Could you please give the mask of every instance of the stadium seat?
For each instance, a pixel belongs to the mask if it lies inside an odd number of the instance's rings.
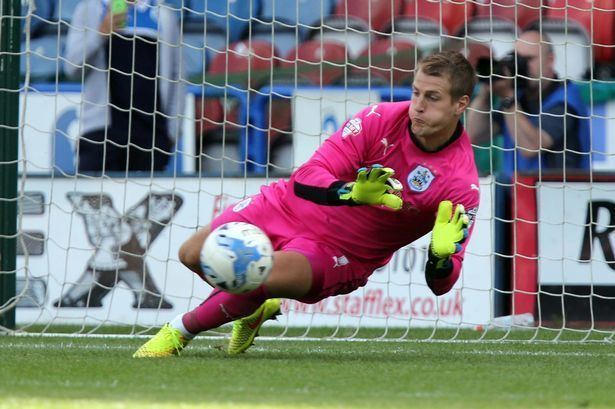
[[[390,27],[392,16],[398,14],[401,10],[402,0],[365,0],[347,1],[339,1],[333,15],[323,19],[323,32],[313,37],[316,39],[321,37],[326,41],[336,41],[347,46],[348,53],[351,58],[357,58],[372,40],[374,32],[383,32]]]
[[[564,21],[544,19],[541,25],[541,29],[544,34],[548,35],[555,57],[555,70],[560,78],[582,79],[585,75],[591,64],[591,42],[585,29],[577,25],[566,25]]]
[[[343,0],[338,2],[334,14],[342,17],[355,18],[368,23],[369,29],[371,30],[383,32],[390,24],[392,17],[398,15],[402,10],[402,0]]]
[[[488,44],[458,39],[460,40],[450,41],[442,48],[445,50],[453,50],[461,52],[468,60],[475,69],[477,69],[479,59],[486,59],[493,62],[493,52]]]
[[[222,104],[220,98],[195,98],[196,135],[212,134],[211,133],[221,129],[224,121],[224,113]]]
[[[476,2],[476,18],[497,21],[507,21],[514,24],[521,29],[525,29],[531,24],[540,19],[541,9],[541,0],[482,0]]]
[[[197,149],[200,154],[198,161],[198,168],[203,172],[219,173],[224,165],[225,170],[233,172],[237,170],[240,161],[238,148],[241,135],[246,129],[239,111],[237,101],[230,98],[210,98],[206,97],[195,99],[195,115],[196,121],[195,130]]]
[[[409,85],[412,81],[415,64],[419,57],[414,43],[402,38],[383,38],[375,41],[364,51],[358,59],[354,61],[353,76],[357,77],[359,75],[365,78],[369,77],[382,79],[385,85]]]
[[[581,58],[581,54],[568,49],[576,41],[580,41],[578,45],[585,46],[589,40],[593,46],[595,60],[599,62],[612,62],[615,58],[615,2],[611,0],[552,0],[545,6],[545,14],[542,24],[542,29],[551,36],[554,42],[559,39],[563,43],[567,40],[566,52],[576,54],[568,61],[579,61],[575,58]],[[561,37],[567,34],[574,37],[568,39]],[[580,36],[584,34],[586,38],[585,43]]]
[[[181,59],[183,62],[183,71],[188,81],[199,84],[203,82],[204,75],[211,58],[212,51],[206,47],[204,43],[205,37],[202,32],[184,32],[181,44]]]
[[[209,0],[190,0],[185,2],[184,15],[184,20],[190,24],[195,23],[205,24],[208,33],[221,31],[226,34],[228,26],[228,34],[229,42],[235,42],[242,38],[248,26],[248,23],[251,17],[258,15],[260,2],[256,0],[213,1]]]
[[[468,24],[467,37],[468,41],[481,43],[492,48],[497,59],[501,58],[514,49],[515,42],[518,35],[516,32],[517,28],[512,22],[496,21],[492,22],[487,19],[477,19],[472,21]]]
[[[407,18],[401,17],[395,19],[392,29],[392,34],[396,41],[403,40],[410,42],[415,43],[417,47],[427,54],[431,53],[432,51],[437,50],[442,46],[446,39],[443,35],[448,35],[442,28],[442,32],[439,24],[431,21],[423,20],[418,20],[412,17]]]
[[[302,39],[308,37],[310,30],[320,28],[323,19],[331,14],[335,0],[320,0],[316,1],[310,0],[296,0],[292,1],[284,0],[263,0],[261,6],[261,11],[259,17],[260,21],[270,23],[274,21],[292,26],[298,25],[299,35]],[[282,56],[286,54],[280,49]]]
[[[227,45],[227,40],[226,31],[216,26],[208,26],[202,22],[190,21],[184,21],[183,32],[184,38],[188,38],[190,39],[185,41],[191,44],[199,44],[201,48],[206,48],[211,51],[222,51],[226,49]]]
[[[276,50],[282,55],[284,55],[297,46],[301,41],[299,36],[297,36],[296,28],[285,24],[253,22],[251,30],[251,38],[255,40],[268,42],[273,44]]]
[[[401,15],[395,17],[395,22],[399,19],[415,19],[418,32],[422,24],[435,25],[439,28],[441,26],[444,33],[454,36],[458,35],[465,27],[466,21],[469,21],[474,12],[475,6],[474,2],[463,2],[448,0],[443,1],[437,0],[406,0]]]
[[[326,86],[331,84],[344,75],[347,58],[346,48],[342,44],[317,40],[314,40],[303,43],[286,55],[285,60],[281,63],[281,67],[284,68],[291,82],[295,81],[294,77],[296,68],[298,82],[306,82],[310,84]]]
[[[243,40],[231,44],[228,49],[218,53],[214,56],[210,67],[208,71],[209,74],[219,74],[214,78],[210,75],[207,81],[217,85],[224,85],[227,83],[237,88],[247,90],[247,88],[254,90],[260,88],[270,77],[273,68],[277,65],[277,61],[274,57],[278,54],[274,50],[272,44],[267,42],[254,40],[254,41]],[[248,79],[250,79],[250,83],[248,88]]]
[[[285,55],[299,44],[313,32],[321,27],[323,17],[330,14],[333,4],[333,0],[327,0],[321,3],[308,0],[300,0],[289,2],[285,0],[265,0],[261,6],[261,11],[258,17],[252,21],[251,31],[253,39],[272,42],[281,55]]]
[[[465,27],[465,23],[475,7],[472,2],[456,3],[449,0],[443,2],[431,0],[407,0],[401,15],[395,17],[392,26],[393,35],[398,39],[403,38],[416,44],[418,48],[427,53],[441,48],[450,36],[458,35]]]
[[[322,32],[316,32],[312,38],[314,40],[330,43],[335,42],[346,47],[348,53],[351,58],[355,58],[359,56],[362,51],[366,48],[369,43],[371,38],[368,26],[366,22],[359,19],[347,18],[343,16],[337,16],[333,15],[323,19],[323,25]]]
[[[289,167],[288,163],[292,161],[292,156],[285,159],[279,155],[274,154],[282,145],[291,143],[292,139],[292,107],[291,100],[287,98],[272,98],[269,112],[268,141],[271,153],[270,158],[270,162],[274,165],[274,169],[277,167]]]
[[[467,44],[460,50],[466,57],[475,69],[479,60],[479,59],[486,58],[492,60],[493,58],[493,52],[489,46],[483,43],[467,42]]]
[[[488,42],[493,50],[496,58],[500,58],[510,51],[514,49],[514,43],[520,31],[526,28],[540,18],[540,0],[485,0],[480,2],[476,2],[476,14],[468,24],[467,36],[471,40],[487,44]]]

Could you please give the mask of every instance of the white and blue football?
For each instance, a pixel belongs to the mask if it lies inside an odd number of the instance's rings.
[[[239,294],[254,290],[264,282],[270,274],[273,263],[273,249],[270,239],[261,229],[251,224],[240,222],[232,222],[220,226],[209,234],[200,253],[201,268],[208,282],[215,287],[230,293]]]

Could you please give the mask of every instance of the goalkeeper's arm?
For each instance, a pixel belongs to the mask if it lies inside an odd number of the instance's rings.
[[[402,205],[401,192],[402,186],[400,182],[393,178],[394,170],[377,164],[370,167],[358,168],[357,178],[355,182],[335,181],[328,188],[306,185],[294,180],[294,192],[299,197],[323,205],[347,205],[351,206],[362,205],[380,205],[395,210],[401,209]]]
[[[469,219],[464,208],[460,203],[456,206],[454,214],[452,214],[453,203],[447,200],[440,203],[428,251],[428,258],[425,269],[425,277],[428,285],[434,294],[439,296],[448,292],[453,286],[457,280],[461,270],[462,258],[461,254],[462,250],[462,245],[470,233],[468,231]]]

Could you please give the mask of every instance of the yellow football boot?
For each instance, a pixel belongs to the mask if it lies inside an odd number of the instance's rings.
[[[227,351],[231,355],[240,354],[246,350],[252,345],[255,338],[258,334],[259,329],[266,320],[273,319],[280,314],[280,299],[268,299],[251,315],[235,321],[233,324],[232,334]]]
[[[180,331],[172,327],[167,323],[161,328],[157,334],[143,345],[133,354],[133,358],[155,358],[179,355],[180,351],[189,343],[190,339],[185,338]]]

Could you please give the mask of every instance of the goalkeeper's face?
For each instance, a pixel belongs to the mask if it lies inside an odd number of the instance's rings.
[[[413,134],[422,139],[436,139],[440,140],[451,136],[456,128],[459,118],[469,103],[469,99],[466,95],[458,99],[451,96],[451,84],[447,76],[437,76],[427,75],[418,69],[413,84],[412,103],[409,112]]]

